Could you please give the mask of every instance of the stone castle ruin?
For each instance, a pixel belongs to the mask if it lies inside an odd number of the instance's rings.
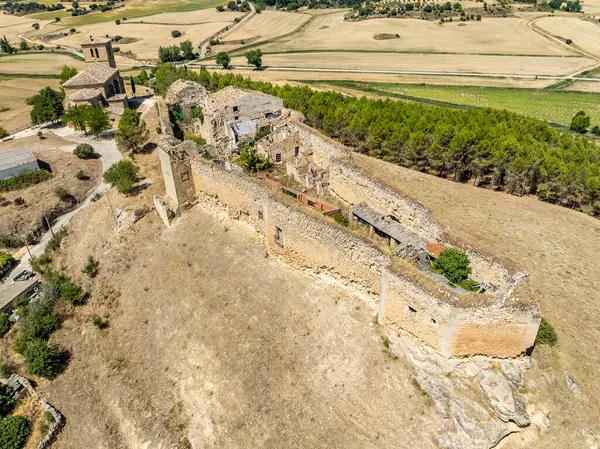
[[[352,163],[352,154],[346,148],[304,124],[299,114],[284,108],[280,99],[259,92],[229,87],[209,96],[199,84],[181,80],[174,83],[163,102],[159,102],[160,119],[164,137],[158,146],[166,190],[165,198],[155,198],[156,209],[167,226],[188,207],[200,203],[225,210],[229,216],[249,225],[264,238],[267,252],[293,266],[334,280],[346,290],[357,292],[369,301],[378,312],[378,321],[393,334],[408,333],[445,358],[481,355],[499,358],[516,358],[533,346],[540,322],[538,307],[530,303],[525,276],[511,273],[498,262],[479,254],[467,251],[472,265],[472,277],[481,287],[477,294],[451,287],[444,277],[431,272],[429,261],[451,244],[444,241],[443,230],[426,209],[393,189],[371,178]],[[274,176],[250,176],[234,163],[232,156],[241,142],[251,141],[260,129],[263,136],[254,142],[254,149],[275,165]],[[203,117],[186,121],[186,131],[202,134],[208,144],[200,148],[193,142],[175,140],[168,111],[176,108],[184,115],[200,107]],[[332,219],[332,213],[346,217],[351,226],[342,226]],[[207,154],[217,155],[219,159],[207,158]]]

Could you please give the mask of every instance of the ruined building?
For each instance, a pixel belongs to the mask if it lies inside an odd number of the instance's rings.
[[[290,181],[314,192],[314,196],[243,173],[232,161],[220,159],[208,160],[193,142],[180,142],[173,138],[165,104],[160,104],[162,125],[165,138],[158,144],[167,196],[155,199],[156,208],[167,225],[187,207],[199,203],[207,203],[225,209],[229,216],[249,224],[263,237],[268,253],[280,258],[290,265],[335,280],[341,287],[359,293],[369,300],[378,313],[378,321],[394,333],[404,332],[416,337],[445,357],[484,355],[503,358],[516,357],[533,346],[540,321],[538,308],[530,302],[525,276],[511,273],[497,261],[474,252],[468,252],[472,267],[472,278],[481,285],[481,293],[472,293],[446,285],[445,279],[426,269],[426,258],[433,257],[450,244],[444,240],[442,229],[425,208],[387,186],[372,179],[352,163],[351,154],[346,148],[305,125],[292,114],[285,114],[277,98],[228,87],[219,93],[204,97],[204,124],[213,135],[203,134],[212,144],[210,151],[228,153],[237,140],[232,124],[250,121],[269,126],[270,134],[255,142],[255,148],[281,166]],[[340,213],[345,210],[352,227],[339,226],[327,213]],[[337,202],[341,209],[330,206],[321,196]]]
[[[108,112],[117,115],[122,115],[124,109],[128,108],[128,101],[123,80],[116,66],[114,53],[112,47],[112,42],[110,38],[96,37],[91,37],[81,44],[85,60],[89,67],[71,78],[63,84],[66,95],[66,107],[84,104],[108,108]]]

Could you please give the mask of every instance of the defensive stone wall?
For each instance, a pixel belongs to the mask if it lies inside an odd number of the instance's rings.
[[[220,166],[197,157],[191,159],[190,163],[198,199],[225,207],[230,217],[244,221],[265,237],[268,252],[296,268],[333,277],[345,286],[361,292],[370,300],[373,308],[379,310],[379,322],[394,332],[405,331],[419,338],[445,356],[468,356],[478,354],[499,357],[516,357],[533,345],[539,324],[537,307],[503,307],[499,295],[460,295],[428,278],[429,287],[425,288],[408,266],[403,274],[397,267],[391,268],[393,259],[369,241],[321,217],[282,201],[269,187],[242,173],[230,171]],[[473,305],[472,298],[477,298],[478,304]]]

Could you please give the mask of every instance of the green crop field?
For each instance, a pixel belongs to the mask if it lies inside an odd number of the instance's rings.
[[[421,85],[343,81],[315,81],[315,83],[324,83],[371,93],[409,100],[433,105],[444,106],[505,109],[510,111],[555,123],[568,125],[576,112],[583,110],[591,117],[592,124],[600,124],[600,94],[583,92],[551,90],[465,86],[449,86]]]
[[[128,19],[147,16],[167,12],[188,12],[203,9],[212,8],[218,5],[227,3],[227,0],[163,0],[159,1],[153,0],[146,0],[136,1],[125,2],[125,7],[110,11],[105,12],[93,13],[81,16],[68,18],[62,20],[66,25],[74,27],[105,22],[111,22],[124,17]],[[61,14],[45,13],[41,13],[28,16],[28,18],[43,19],[50,19]]]

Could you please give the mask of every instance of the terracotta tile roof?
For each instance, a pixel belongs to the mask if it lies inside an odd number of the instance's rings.
[[[104,44],[112,41],[112,39],[111,38],[101,37],[94,37],[90,36],[90,39],[87,40],[81,43],[82,47],[83,45]]]
[[[125,94],[117,94],[107,98],[108,103],[109,102],[122,101],[127,98],[127,95]]]
[[[88,100],[93,99],[98,97],[102,93],[97,89],[84,89],[86,88],[75,91],[67,96],[68,99],[74,101]]]
[[[217,107],[226,105],[238,100],[247,96],[256,96],[268,98],[270,100],[274,99],[282,101],[276,97],[266,94],[252,90],[229,86],[216,92],[210,96],[211,101],[213,107]]]
[[[93,65],[89,68],[79,73],[64,83],[63,86],[68,87],[82,87],[103,84],[115,74],[118,70],[107,65],[98,63]]]
[[[441,253],[442,252],[446,249],[445,245],[443,243],[435,242],[427,242],[426,245],[426,251],[431,255],[436,258],[438,258]]]

